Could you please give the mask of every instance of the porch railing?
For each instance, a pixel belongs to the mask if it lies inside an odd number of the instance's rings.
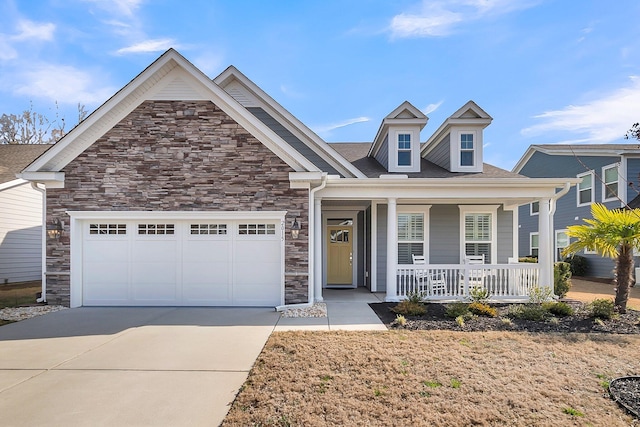
[[[539,265],[534,263],[522,263],[518,264],[482,264],[406,265],[397,265],[397,296],[402,299],[412,293],[421,292],[426,299],[464,299],[468,297],[471,289],[478,287],[488,290],[492,300],[527,298],[532,287],[539,286]]]

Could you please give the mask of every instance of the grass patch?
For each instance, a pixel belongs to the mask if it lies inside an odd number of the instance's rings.
[[[35,304],[39,292],[41,292],[41,285],[39,281],[37,282],[28,282],[0,285],[0,308],[17,307],[22,305]]]
[[[548,334],[502,331],[472,332],[444,331],[415,331],[401,330],[361,332],[338,331],[322,333],[298,331],[273,333],[249,375],[247,385],[237,396],[223,425],[228,426],[263,425],[277,421],[284,413],[292,426],[354,425],[354,419],[360,425],[427,425],[450,426],[473,425],[549,425],[552,419],[558,424],[629,426],[634,420],[612,400],[603,398],[603,382],[611,378],[633,374],[637,364],[637,349],[640,345],[640,336],[588,334]],[[464,398],[452,398],[452,393],[458,394],[464,390]]]

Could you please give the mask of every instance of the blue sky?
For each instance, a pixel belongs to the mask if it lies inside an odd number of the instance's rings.
[[[43,0],[23,1],[1,0],[0,17],[0,113],[19,113],[33,104],[35,110],[53,117],[57,101],[60,115],[73,125],[77,119],[76,106],[80,101],[91,112],[171,46],[213,78],[231,63],[327,141],[371,142],[383,117],[407,99],[431,118],[421,137],[424,142],[447,117],[472,98],[495,119],[485,132],[485,161],[510,170],[530,144],[569,142],[592,143],[621,143],[626,130],[640,119],[640,2],[633,0],[512,0],[350,0],[295,1]]]

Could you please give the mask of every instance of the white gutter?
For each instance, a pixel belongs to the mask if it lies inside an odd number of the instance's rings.
[[[42,188],[38,186],[38,182],[31,182],[31,187],[42,194],[42,225],[41,242],[42,246],[41,251],[41,297],[35,301],[39,303],[46,302],[46,240],[47,236],[46,223],[46,188]]]

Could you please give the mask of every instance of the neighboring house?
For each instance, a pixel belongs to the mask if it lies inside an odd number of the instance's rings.
[[[47,186],[47,226],[61,231],[47,241],[47,300],[70,305],[186,305],[277,306],[321,301],[325,287],[366,287],[373,292],[386,292],[386,300],[398,300],[414,290],[425,290],[431,298],[453,299],[466,295],[470,286],[487,284],[495,297],[523,298],[531,285],[552,285],[551,254],[541,250],[541,263],[530,265],[507,264],[517,253],[517,207],[535,200],[548,207],[559,190],[577,181],[569,179],[531,179],[483,163],[483,130],[493,119],[471,100],[447,119],[423,145],[419,134],[429,119],[407,101],[384,118],[372,144],[327,144],[233,66],[211,80],[171,48],[26,169],[20,176]],[[485,264],[473,266],[462,262],[470,255],[484,256]],[[412,264],[412,255],[424,255],[427,265]],[[548,229],[550,216],[540,215],[540,224]]]
[[[533,178],[578,178],[581,182],[557,202],[553,221],[554,227],[553,251],[557,262],[563,259],[559,252],[570,243],[565,231],[569,225],[582,224],[584,219],[591,218],[591,203],[602,203],[610,209],[621,207],[638,196],[640,188],[640,144],[608,144],[580,145],[544,144],[546,145],[531,145],[512,171]],[[539,249],[538,206],[535,202],[521,207],[519,213],[520,231],[519,236],[520,256],[537,255]],[[588,270],[586,274],[590,276],[608,278],[613,277],[614,260],[600,256],[594,252],[586,251],[578,255],[588,258]]]
[[[0,146],[0,284],[37,280],[41,279],[43,261],[42,256],[42,245],[43,201],[44,189],[39,190],[33,189],[30,182],[17,178],[16,174],[20,172],[36,158],[48,149],[50,145],[4,145]]]

